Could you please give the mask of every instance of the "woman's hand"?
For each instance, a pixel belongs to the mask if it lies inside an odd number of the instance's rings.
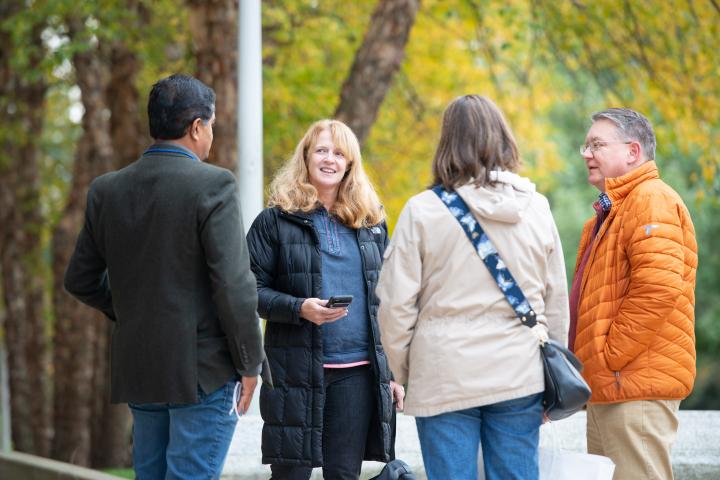
[[[321,325],[325,323],[333,322],[347,315],[347,308],[326,308],[327,300],[323,300],[316,298],[307,298],[303,303],[300,310],[300,316],[317,325]]]
[[[401,412],[404,408],[403,400],[404,402],[405,391],[403,386],[391,380],[390,385],[394,401],[398,403],[396,409]]]

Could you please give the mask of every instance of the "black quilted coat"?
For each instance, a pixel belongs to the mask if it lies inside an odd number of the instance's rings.
[[[247,237],[251,260],[251,267],[257,279],[260,317],[266,319],[265,348],[273,375],[274,389],[263,384],[260,396],[260,409],[264,423],[262,435],[262,463],[317,467],[323,465],[322,440],[324,398],[323,345],[321,328],[299,316],[300,308],[305,298],[320,297],[322,268],[319,239],[310,214],[285,212],[276,207],[265,209],[254,221]],[[370,359],[377,382],[377,407],[366,445],[365,459],[386,462],[394,459],[395,417],[390,384],[390,373],[381,343],[377,320],[379,300],[375,293],[387,239],[387,229],[385,223],[375,227],[358,229],[357,233],[363,265],[363,273],[367,288],[369,316],[371,322]]]

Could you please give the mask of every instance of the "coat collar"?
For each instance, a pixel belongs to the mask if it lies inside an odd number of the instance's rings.
[[[143,156],[152,155],[179,157],[185,157],[199,162],[201,161],[197,155],[186,147],[176,143],[164,141],[158,141],[149,147],[143,154]]]
[[[288,218],[294,221],[305,224],[312,223],[312,218],[314,211],[309,212],[297,211],[290,212],[282,209],[276,206],[280,215]]]
[[[308,227],[312,227],[313,223],[313,214],[318,210],[307,212],[300,211],[288,212],[276,206],[279,215],[295,223]],[[362,235],[365,231],[375,234],[383,234],[382,225],[384,222],[375,226],[367,227],[363,226],[357,229],[359,235]]]
[[[605,179],[606,192],[613,205],[619,205],[630,193],[637,186],[646,181],[659,178],[659,172],[655,161],[647,161],[640,166],[623,176]]]

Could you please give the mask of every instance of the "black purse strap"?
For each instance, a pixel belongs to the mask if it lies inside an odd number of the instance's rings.
[[[460,225],[478,254],[520,321],[527,327],[532,328],[537,324],[535,313],[516,281],[481,226],[459,194],[445,190],[442,185],[437,185],[431,189],[437,195]]]

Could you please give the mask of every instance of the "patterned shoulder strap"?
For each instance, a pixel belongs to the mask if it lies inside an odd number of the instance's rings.
[[[526,326],[531,328],[536,325],[536,315],[511,273],[499,255],[496,249],[462,198],[455,192],[447,192],[441,184],[432,188],[433,192],[438,196],[461,226],[478,254],[522,323]]]

